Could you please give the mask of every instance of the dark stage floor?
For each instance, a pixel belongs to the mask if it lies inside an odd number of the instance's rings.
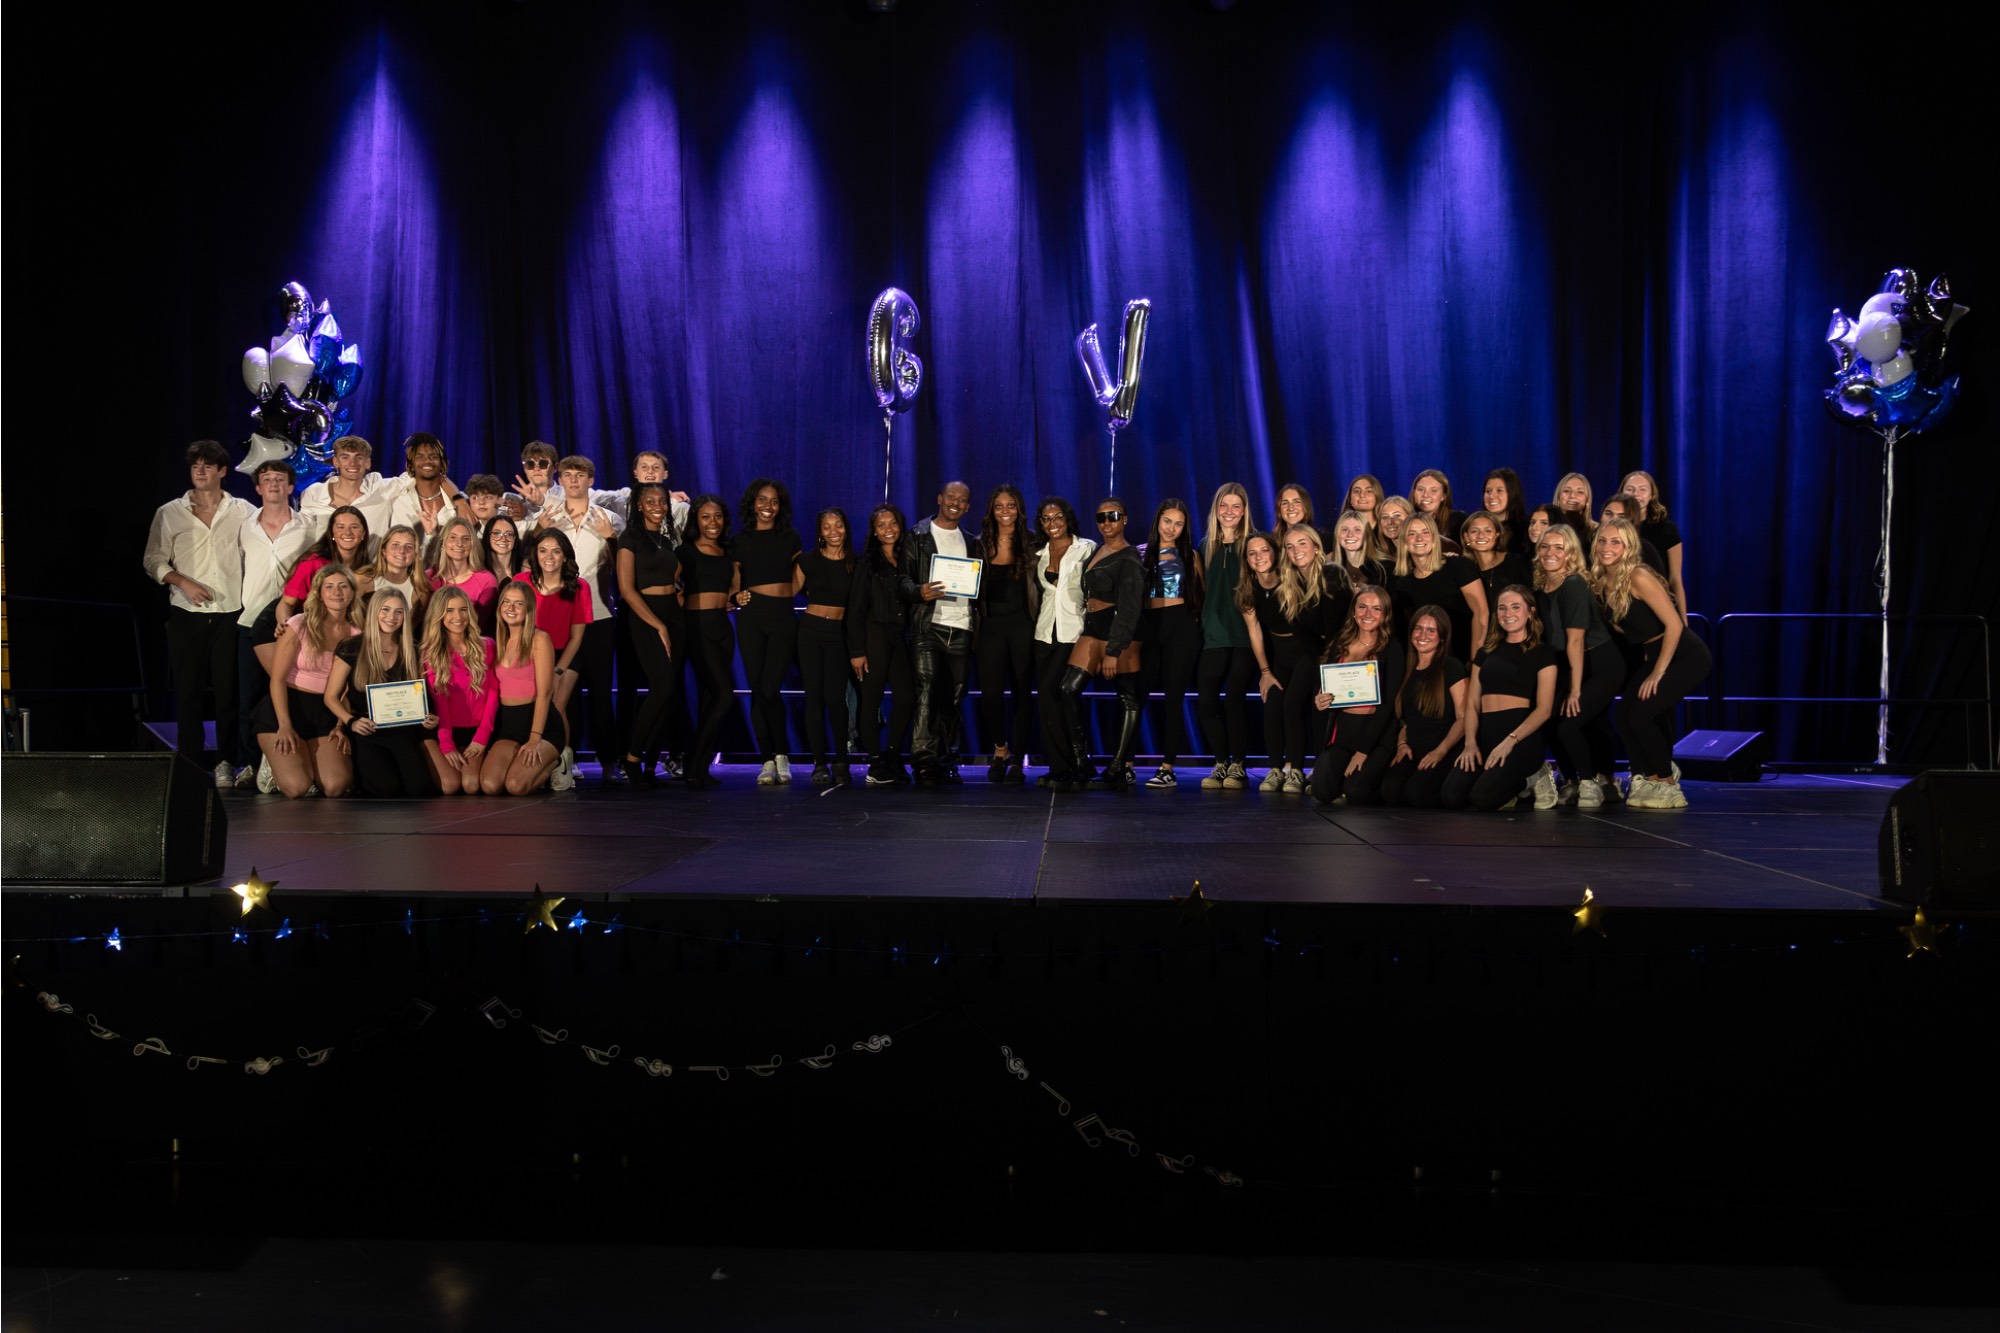
[[[229,796],[231,876],[255,867],[293,892],[516,893],[537,884],[566,895],[767,895],[783,899],[856,897],[1084,901],[1155,900],[1200,880],[1208,897],[1259,902],[1544,906],[1574,904],[1586,884],[1628,907],[1860,910],[1880,908],[1875,853],[1878,824],[1900,777],[1781,776],[1754,785],[1691,783],[1685,812],[1518,810],[1492,815],[1317,806],[1309,797],[1201,791],[1191,769],[1176,790],[1058,795],[1030,786],[993,786],[972,766],[963,785],[934,790],[845,788],[817,791],[800,777],[788,788],[756,788],[754,768],[726,767],[719,790],[602,788],[588,765],[577,792],[516,800],[330,801]]]

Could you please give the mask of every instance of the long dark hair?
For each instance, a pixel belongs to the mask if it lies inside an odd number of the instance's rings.
[[[1027,577],[1026,567],[1034,550],[1030,535],[1030,522],[1025,499],[1020,490],[1009,482],[995,486],[990,494],[980,538],[980,545],[985,559],[990,566],[1001,553],[999,547],[999,528],[994,509],[995,502],[1003,495],[1010,495],[1017,505],[1017,519],[1014,533],[1011,563],[1000,567],[1014,581],[1024,581]]]
[[[756,525],[755,501],[758,492],[767,487],[775,491],[778,498],[778,506],[773,529],[781,530],[792,526],[792,504],[788,489],[781,481],[769,478],[757,478],[752,481],[746,489],[740,502],[738,515],[743,531],[754,530]]]
[[[908,524],[902,511],[892,504],[884,503],[875,507],[870,513],[867,528],[865,566],[871,573],[893,573],[900,563],[904,544],[908,539]],[[889,513],[896,521],[899,532],[896,550],[896,565],[885,560],[881,551],[881,544],[875,535],[876,519],[884,513]]]
[[[1504,466],[1492,469],[1486,476],[1482,485],[1480,509],[1484,510],[1484,482],[1501,481],[1506,491],[1507,501],[1505,511],[1496,517],[1501,526],[1500,539],[1505,543],[1504,550],[1510,553],[1520,550],[1519,544],[1526,539],[1527,516],[1519,475],[1513,468]]]
[[[1430,666],[1419,670],[1417,666],[1418,655],[1413,642],[1410,646],[1403,685],[1397,690],[1396,703],[1398,717],[1402,715],[1404,694],[1409,683],[1416,682],[1415,700],[1417,712],[1426,717],[1439,718],[1444,717],[1447,694],[1446,661],[1450,653],[1452,628],[1448,613],[1438,606],[1427,605],[1415,610],[1409,621],[1412,631],[1419,620],[1430,617],[1437,629],[1438,643]]]
[[[829,515],[838,519],[846,535],[845,540],[843,566],[851,570],[857,559],[853,527],[843,509],[830,506],[819,511],[814,520],[814,551],[824,552],[823,523]]]
[[[712,504],[721,511],[723,522],[722,532],[719,537],[719,543],[726,552],[730,546],[730,519],[728,505],[718,494],[704,493],[697,496],[689,507],[682,534],[683,544],[693,546],[701,537],[698,519],[703,508]]]
[[[481,544],[486,556],[488,567],[500,572],[497,577],[507,578],[518,572],[523,568],[523,541],[518,523],[506,514],[495,514],[487,523],[481,537]],[[497,524],[505,522],[514,533],[516,537],[511,555],[503,560],[493,548],[491,537]]]
[[[580,583],[579,571],[572,543],[566,533],[550,527],[537,533],[526,568],[534,582],[534,588],[539,593],[541,584],[541,568],[538,553],[541,543],[554,539],[558,544],[563,556],[560,574],[560,584],[557,595],[566,601],[575,601]]]
[[[1165,512],[1176,510],[1182,514],[1184,522],[1180,536],[1172,545],[1179,555],[1183,572],[1183,597],[1195,615],[1199,616],[1203,593],[1202,571],[1193,537],[1192,508],[1183,500],[1172,496],[1161,501],[1156,509],[1148,535],[1144,560],[1146,588],[1150,590],[1158,573],[1161,546],[1160,521]]]
[[[333,511],[329,518],[324,533],[308,554],[317,555],[331,564],[341,564],[346,563],[334,544],[333,521],[344,515],[351,515],[360,523],[362,531],[362,543],[357,549],[360,553],[357,563],[364,561],[367,555],[371,536],[367,517],[353,505],[343,505]]]

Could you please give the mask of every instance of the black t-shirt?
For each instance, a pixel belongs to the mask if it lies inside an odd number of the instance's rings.
[[[676,553],[684,576],[683,588],[686,593],[728,593],[732,571],[732,561],[727,555],[718,556],[705,553],[693,542],[682,544]]]
[[[1294,635],[1297,631],[1296,626],[1284,616],[1278,600],[1278,586],[1274,585],[1267,589],[1252,580],[1251,589],[1254,615],[1262,634],[1267,637]]]
[[[805,574],[803,592],[807,604],[844,608],[848,605],[853,583],[854,573],[847,561],[831,559],[817,549],[802,555],[799,563]]]
[[[1543,639],[1555,651],[1560,663],[1567,653],[1566,631],[1570,629],[1582,629],[1585,633],[1584,648],[1587,652],[1609,641],[1609,634],[1586,579],[1573,573],[1553,592],[1537,590],[1536,594],[1537,608],[1543,623]]]
[[[1498,594],[1506,587],[1517,584],[1533,588],[1533,569],[1529,559],[1525,554],[1507,553],[1493,568],[1479,571],[1479,578],[1486,592],[1489,615],[1497,603]],[[1458,654],[1462,657],[1469,654]]]
[[[358,717],[368,717],[368,712],[365,689],[355,685],[355,673],[365,636],[352,636],[335,647],[335,657],[349,667],[348,685],[343,701],[351,714]],[[408,664],[400,662],[389,670],[385,681],[406,681],[420,678],[418,673],[411,673]]]
[[[748,530],[736,534],[734,556],[741,567],[741,586],[746,589],[761,585],[778,584],[790,585],[793,578],[793,566],[803,547],[797,531],[788,527],[777,527],[767,530]]]
[[[1482,695],[1506,695],[1526,697],[1532,707],[1536,699],[1539,673],[1545,667],[1552,668],[1557,665],[1556,654],[1546,642],[1529,649],[1517,644],[1503,642],[1491,650],[1482,651],[1475,660],[1479,670],[1479,687]]]
[[[1657,520],[1647,520],[1638,526],[1639,535],[1643,541],[1651,542],[1663,555],[1682,543],[1682,535],[1676,524],[1670,518]]]
[[[635,589],[653,587],[672,587],[679,576],[680,561],[670,536],[666,533],[646,530],[643,526],[628,526],[616,539],[617,550],[631,552],[634,557],[633,585]]]
[[[1457,708],[1451,691],[1453,687],[1466,679],[1468,673],[1465,664],[1457,659],[1447,656],[1442,659],[1445,688],[1442,714],[1436,717],[1428,716],[1421,711],[1418,701],[1420,683],[1414,674],[1404,685],[1399,697],[1400,721],[1406,732],[1409,745],[1414,756],[1419,759],[1440,745],[1457,719]]]
[[[1027,578],[1033,576],[1031,567],[1018,558],[1005,565],[986,563],[982,570],[978,604],[982,615],[991,617],[1026,613],[1028,608]]]
[[[1396,608],[1396,633],[1405,632],[1414,613],[1426,604],[1444,608],[1451,621],[1452,635],[1451,655],[1465,661],[1470,656],[1472,615],[1463,591],[1465,585],[1480,583],[1478,568],[1467,557],[1447,555],[1435,572],[1427,576],[1393,575],[1390,581],[1390,592]]]

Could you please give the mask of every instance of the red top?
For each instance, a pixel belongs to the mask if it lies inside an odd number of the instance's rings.
[[[497,680],[489,664],[484,681],[485,688],[476,693],[471,688],[468,671],[461,655],[454,651],[448,684],[442,688],[438,686],[434,672],[427,664],[425,675],[439,723],[438,739],[441,750],[449,755],[456,747],[451,730],[456,727],[475,727],[473,744],[488,745],[495,724],[500,694]],[[494,642],[489,638],[481,638],[485,661],[490,664],[494,657]]]
[[[574,626],[588,627],[592,620],[592,602],[589,584],[580,580],[574,602],[565,601],[559,593],[545,595],[536,584],[534,575],[525,570],[515,576],[516,580],[527,584],[536,598],[536,627],[548,633],[554,648],[559,654],[566,646]]]
[[[302,601],[309,593],[313,577],[319,569],[330,563],[325,557],[310,553],[301,559],[283,586],[283,596]]]

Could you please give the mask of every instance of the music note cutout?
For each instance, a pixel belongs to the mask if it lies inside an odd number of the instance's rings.
[[[821,1056],[803,1058],[802,1063],[811,1068],[821,1070],[829,1068],[832,1064],[836,1054],[836,1047],[829,1043]]]
[[[768,1063],[759,1065],[755,1064],[744,1066],[747,1070],[760,1077],[769,1078],[775,1073],[782,1063],[782,1055],[774,1054]]]
[[[607,1067],[612,1060],[619,1055],[620,1047],[615,1044],[607,1049],[595,1048],[584,1044],[583,1049],[586,1056],[592,1063]]]
[[[1174,1159],[1163,1153],[1155,1153],[1156,1157],[1163,1168],[1174,1174],[1184,1174],[1187,1168],[1194,1164],[1195,1158],[1191,1155],[1178,1159]]]
[[[730,1076],[729,1067],[720,1065],[711,1065],[707,1066],[688,1066],[689,1073],[705,1072],[711,1072],[715,1073],[719,1081],[727,1082]]]
[[[522,1010],[506,1005],[496,994],[478,1007],[479,1011],[492,1025],[497,1030],[503,1030],[507,1024],[507,1020],[500,1017],[494,1011],[498,1009],[516,1020],[521,1017]]]
[[[1061,1094],[1045,1081],[1039,1085],[1047,1092],[1057,1100],[1056,1114],[1067,1117],[1071,1109],[1071,1104],[1068,1099]]]
[[[1014,1055],[1008,1046],[1002,1045],[1000,1049],[1008,1072],[1012,1073],[1019,1081],[1027,1081],[1030,1077],[1030,1073],[1022,1060]]]

